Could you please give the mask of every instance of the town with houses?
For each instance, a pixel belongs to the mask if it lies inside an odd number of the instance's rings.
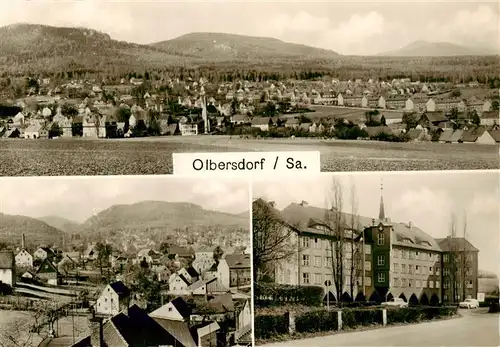
[[[73,80],[66,83],[56,82],[49,78],[26,78],[26,94],[14,100],[4,97],[4,105],[0,112],[0,136],[6,138],[40,139],[47,138],[111,138],[168,135],[199,135],[203,134],[236,135],[250,137],[301,137],[312,136],[353,139],[371,139],[391,141],[432,141],[446,143],[463,143],[496,144],[500,142],[499,118],[499,91],[473,81],[461,83],[434,82],[430,83],[403,78],[387,81],[371,79],[357,79],[345,81],[325,77],[314,80],[258,81],[241,80],[216,84],[204,78],[164,78],[154,79],[148,74],[112,82],[104,80]],[[353,131],[338,131],[345,127],[357,129]]]
[[[235,248],[214,246],[187,247],[168,242],[162,243],[159,249],[147,248],[132,252],[121,252],[119,247],[109,243],[90,242],[81,250],[65,249],[48,245],[29,246],[30,242],[23,235],[14,247],[5,246],[0,252],[0,279],[3,294],[0,298],[1,309],[32,312],[37,320],[25,327],[26,331],[8,334],[4,328],[0,337],[4,346],[14,341],[16,346],[154,346],[199,347],[234,346],[250,346],[252,341],[251,270],[249,246],[244,244]],[[23,336],[29,332],[30,337]]]

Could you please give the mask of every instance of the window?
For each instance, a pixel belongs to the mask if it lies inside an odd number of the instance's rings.
[[[414,280],[410,279],[408,281],[408,286],[411,287],[413,286],[413,281]]]
[[[435,281],[435,288],[440,288],[440,282],[439,281]]]
[[[310,246],[310,242],[309,238],[305,237],[303,237],[302,240],[302,247],[305,248],[309,248]]]
[[[444,276],[448,276],[450,273],[449,269],[447,268],[445,268],[444,271]]]
[[[309,255],[303,255],[302,260],[302,265],[305,266],[309,266]]]
[[[402,258],[404,259],[408,259],[408,250],[403,250],[402,254]]]
[[[371,286],[372,284],[372,278],[370,277],[365,277],[365,285],[367,286]]]
[[[383,232],[379,232],[381,233],[378,233],[378,237],[377,242],[378,245],[384,245],[384,240],[385,242],[384,236],[385,236]]]
[[[322,260],[321,256],[315,256],[315,267],[321,267],[322,261]]]
[[[436,275],[440,275],[440,268],[438,267],[435,269]]]
[[[378,277],[377,278],[379,283],[385,282],[385,273],[378,273]]]
[[[322,278],[322,274],[318,273],[316,273],[315,276],[315,284],[322,284],[323,282]]]
[[[403,279],[405,278],[401,279],[401,287],[406,288],[407,286],[407,279]]]
[[[322,248],[321,239],[315,238],[314,241],[314,248],[319,249],[321,249]]]
[[[369,245],[364,245],[365,254],[371,254],[371,246]]]
[[[394,287],[398,287],[400,286],[399,279],[400,278],[394,278],[394,282],[393,285]]]
[[[415,258],[415,255],[413,251],[409,251],[409,259],[412,260]]]
[[[401,272],[404,274],[408,273],[407,272],[407,266],[406,264],[402,264],[401,266],[402,270]]]
[[[327,262],[327,267],[332,267],[333,263],[332,261],[332,257],[328,257],[326,258]]]
[[[371,261],[365,261],[365,271],[371,271]]]
[[[303,273],[303,283],[305,284],[309,284],[310,282],[310,280],[309,273]]]
[[[416,265],[416,273],[419,274],[421,273],[421,269],[419,265]]]
[[[384,255],[378,255],[377,260],[377,264],[378,266],[382,266],[386,264],[385,263]]]
[[[410,263],[409,268],[409,274],[414,274],[414,265],[411,265]]]
[[[443,257],[444,262],[449,262],[449,255],[447,254],[446,253]]]
[[[444,283],[444,289],[449,289],[450,287],[450,283],[451,282],[447,281],[445,282]]]
[[[398,271],[399,273],[399,264],[395,263],[393,265],[393,271],[397,273]]]
[[[416,280],[416,288],[421,288],[421,281],[420,280]]]

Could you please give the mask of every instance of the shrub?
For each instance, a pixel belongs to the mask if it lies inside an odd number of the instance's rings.
[[[382,324],[382,310],[377,308],[378,309],[347,309],[343,310],[342,318],[343,322],[343,327],[347,327],[353,329],[359,326],[367,326],[377,324]]]
[[[289,318],[287,314],[285,315],[256,315],[254,324],[255,326],[255,339],[264,339],[280,335],[289,334]]]
[[[256,304],[262,306],[272,304],[295,303],[310,306],[321,306],[323,298],[323,288],[316,286],[303,286],[285,285],[262,283],[260,282],[255,286],[254,293]]]
[[[488,312],[491,313],[496,313],[500,312],[500,305],[498,301],[492,301],[490,304]]]
[[[297,316],[295,320],[295,327],[297,332],[301,333],[310,332],[329,331],[338,329],[338,315],[337,311],[330,311],[323,310],[319,311],[308,312],[304,314]]]

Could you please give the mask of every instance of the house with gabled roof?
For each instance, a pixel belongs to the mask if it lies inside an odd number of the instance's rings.
[[[128,308],[131,298],[131,294],[130,290],[124,283],[120,281],[116,281],[116,282],[109,284],[104,288],[96,302],[94,310],[96,314],[101,315],[108,316],[112,316],[116,315],[123,310]]]
[[[60,283],[61,275],[57,267],[49,258],[45,258],[40,265],[37,270],[36,274],[37,278],[38,278],[47,282],[48,284],[53,285],[57,285]]]
[[[192,283],[185,277],[177,272],[175,272],[169,276],[169,280],[168,281],[169,285],[169,289],[168,291],[169,295],[186,295],[186,296],[190,294],[188,288]]]
[[[8,285],[12,287],[16,284],[15,258],[13,252],[4,250],[0,252],[0,283]]]
[[[151,317],[157,318],[161,318],[170,320],[183,321],[189,321],[192,311],[188,304],[180,297],[178,297],[164,305],[151,313]]]
[[[226,254],[223,258],[219,260],[219,263],[217,267],[217,276],[221,284],[226,288],[248,286],[251,282],[251,276],[250,255],[242,254]]]
[[[109,346],[118,347],[141,346],[185,346],[165,329],[142,309],[138,305],[133,305],[127,309],[121,312],[101,324],[100,327],[94,330],[91,335],[80,341],[74,346]]]
[[[492,145],[500,143],[500,130],[497,130],[489,129],[485,131],[476,139],[475,143],[480,144],[487,144]]]
[[[55,252],[50,248],[48,247],[39,247],[34,253],[33,255],[34,259],[42,260],[47,259],[51,260],[55,258],[56,256]]]

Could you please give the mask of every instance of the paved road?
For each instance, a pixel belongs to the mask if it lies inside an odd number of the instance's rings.
[[[327,336],[266,345],[264,347],[321,347],[344,346],[423,346],[427,347],[436,346],[500,346],[499,329],[499,314],[487,314],[486,309],[482,308],[468,311],[461,310],[463,317],[449,320],[437,321],[405,326],[391,327],[359,332],[343,333]]]

